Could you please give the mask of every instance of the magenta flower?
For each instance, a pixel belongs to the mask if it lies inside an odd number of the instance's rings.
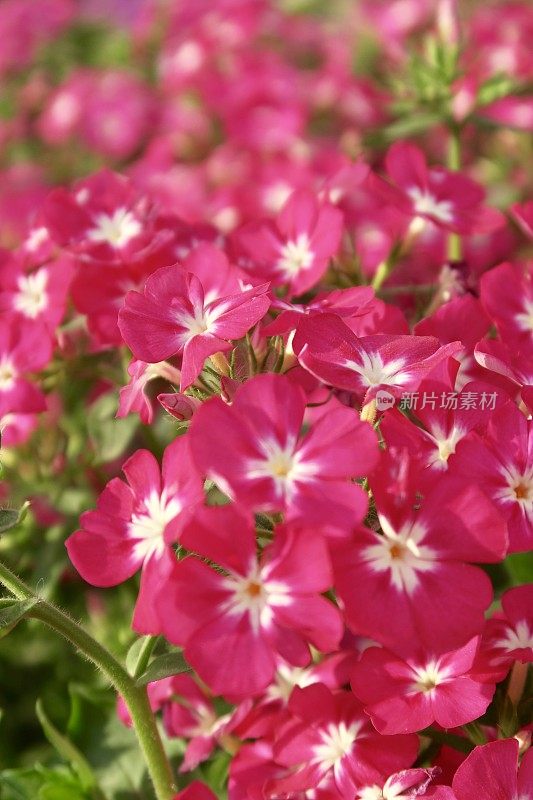
[[[435,722],[445,729],[461,726],[476,719],[484,714],[492,698],[495,688],[494,684],[481,683],[468,674],[474,662],[479,642],[477,636],[461,648],[436,657],[431,656],[412,658],[404,661],[385,649],[373,647],[365,650],[360,660],[353,669],[351,683],[353,692],[365,706],[365,712],[371,717],[374,727],[382,734],[410,733],[422,730]]]
[[[292,295],[298,295],[315,285],[325,272],[330,258],[334,256],[340,244],[343,221],[342,213],[329,203],[318,201],[314,193],[298,189],[289,198],[275,221],[253,222],[240,229],[235,235],[236,246],[244,252],[247,260],[241,265],[254,275],[261,276],[276,285],[288,285]]]
[[[145,393],[146,385],[159,377],[175,383],[179,383],[180,377],[180,371],[165,361],[151,364],[133,359],[128,366],[128,373],[131,378],[130,382],[119,391],[119,406],[116,414],[117,418],[124,417],[133,412],[137,412],[143,424],[149,424],[153,421],[154,412],[152,403]]]
[[[458,444],[454,464],[454,473],[471,479],[474,475],[477,484],[493,502],[507,522],[509,533],[509,552],[519,552],[531,549],[533,542],[533,431],[532,424],[513,403],[507,403],[492,414],[488,423],[486,434],[482,435],[472,432]]]
[[[165,451],[161,470],[155,458],[149,451],[139,450],[124,463],[123,468],[127,483],[118,478],[112,479],[99,497],[96,510],[85,512],[80,518],[81,528],[67,539],[66,544],[70,559],[84,580],[95,586],[107,587],[120,584],[142,569],[141,583],[133,620],[134,629],[142,633],[155,632],[159,623],[153,611],[153,597],[164,578],[171,571],[174,560],[172,545],[178,539],[186,517],[203,499],[202,483],[191,464],[187,440],[177,438]]]
[[[18,315],[7,312],[0,317],[0,419],[10,412],[33,413],[43,411],[45,407],[45,399],[40,389],[27,379],[27,374],[41,369],[49,363],[52,352],[52,345],[48,331],[41,322],[27,320]]]
[[[249,516],[230,506],[199,509],[183,531],[180,544],[200,555],[201,559],[192,556],[179,561],[156,599],[156,608],[164,634],[172,642],[184,647],[185,658],[215,693],[242,698],[265,690],[274,677],[278,655],[295,665],[304,666],[310,661],[308,642],[325,653],[338,648],[343,629],[340,611],[320,594],[331,588],[332,576],[328,553],[323,538],[310,530],[304,532],[283,528],[276,531],[273,543],[257,559],[255,531]],[[204,559],[217,564],[219,568],[216,572]]]
[[[208,302],[205,296],[204,289],[196,275],[186,272],[178,265],[158,269],[146,282],[143,294],[132,291],[126,295],[125,304],[119,315],[119,327],[124,339],[137,359],[150,363],[159,362],[179,353],[183,355],[180,387],[182,391],[191,385],[199,375],[207,357],[217,352],[226,351],[232,348],[230,340],[239,339],[264,316],[270,304],[267,294],[268,284]]]
[[[440,771],[438,768],[415,768],[403,770],[388,777],[386,781],[371,785],[358,788],[354,800],[412,800],[416,797],[434,797],[433,788],[428,788]]]
[[[52,333],[64,315],[73,270],[71,260],[64,256],[31,270],[26,268],[21,258],[10,259],[0,267],[0,311],[11,311],[31,321],[41,321]]]
[[[417,147],[409,143],[401,141],[392,145],[386,156],[386,169],[392,183],[388,184],[380,179],[375,179],[375,187],[385,200],[413,218],[420,218],[428,220],[438,226],[462,234],[483,233],[503,224],[503,217],[497,212],[482,205],[485,198],[485,193],[481,186],[463,174],[438,167],[429,168],[424,153]]]
[[[487,622],[483,637],[487,647],[496,657],[500,663],[509,664],[513,661],[533,663],[533,584],[529,584],[511,588],[503,594],[502,603],[503,614],[495,616]]]
[[[484,274],[480,280],[481,300],[487,312],[494,322],[502,339],[509,345],[520,347],[524,339],[533,342],[533,284],[531,271],[523,270],[508,263],[500,265]]]
[[[254,511],[283,512],[288,520],[298,520],[317,526],[333,525],[344,530],[362,518],[366,509],[366,498],[360,487],[349,480],[367,473],[377,463],[378,453],[376,437],[368,423],[361,422],[352,410],[339,406],[323,414],[306,435],[300,436],[307,402],[303,390],[284,376],[266,374],[253,377],[238,389],[230,407],[217,397],[207,401],[196,411],[190,429],[191,447],[198,469],[211,478],[242,507]]]
[[[293,716],[293,722],[282,730],[274,746],[274,759],[288,769],[286,775],[268,782],[265,793],[267,797],[291,796],[309,789],[325,791],[325,797],[337,798],[353,798],[358,787],[377,782],[384,776],[410,765],[416,756],[418,745],[414,735],[380,736],[372,727],[359,702],[350,693],[341,691],[333,693],[322,684],[315,684],[304,689],[295,689],[288,706]]]
[[[174,796],[174,800],[216,800],[216,796],[208,786],[199,781],[195,780],[184,789]]]
[[[454,777],[452,787],[456,800],[533,800],[533,747],[526,752],[517,771],[519,746],[517,739],[504,739],[475,748],[459,767]]]
[[[369,637],[400,654],[411,658],[421,646],[432,654],[442,654],[462,645],[482,631],[485,611],[493,598],[490,579],[480,570],[467,562],[492,563],[503,559],[507,548],[506,523],[485,495],[474,486],[442,478],[433,491],[425,499],[419,512],[413,511],[410,503],[398,504],[395,497],[380,491],[381,502],[378,506],[381,533],[363,528],[356,530],[350,542],[337,543],[334,552],[335,586],[344,605],[347,622],[355,633]]]
[[[441,362],[461,349],[461,342],[455,342],[440,347],[437,339],[430,337],[379,334],[358,338],[337,315],[324,314],[304,318],[298,327],[294,340],[294,349],[302,366],[327,384],[356,393],[366,403],[374,397],[379,388],[383,387],[393,394],[399,395],[403,391],[416,389],[422,379]]]

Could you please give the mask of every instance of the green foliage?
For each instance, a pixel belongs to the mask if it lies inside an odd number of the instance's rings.
[[[154,659],[143,673],[137,680],[138,685],[145,685],[151,682],[165,678],[169,676],[191,671],[191,667],[188,665],[180,651],[164,654]]]
[[[92,404],[87,415],[87,424],[89,436],[94,450],[94,464],[106,463],[117,458],[124,452],[134,435],[139,422],[134,414],[121,419],[115,418],[118,403],[117,398],[113,393],[106,393]]]
[[[37,701],[36,708],[36,713],[45,735],[60,757],[68,763],[78,778],[80,783],[84,790],[96,790],[96,780],[90,765],[84,757],[68,738],[59,732],[49,719],[45,712],[41,701]],[[93,791],[93,797],[102,797],[101,792]]]
[[[26,616],[37,603],[37,599],[27,600],[19,600],[8,598],[2,598],[0,601],[0,635],[3,635],[10,630],[21,620]]]

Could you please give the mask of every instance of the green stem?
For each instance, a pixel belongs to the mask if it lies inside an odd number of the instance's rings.
[[[449,136],[447,165],[450,170],[455,171],[460,171],[461,167],[461,154],[460,131],[460,127],[452,122],[449,127]],[[448,259],[451,261],[460,261],[462,257],[462,244],[460,235],[456,233],[449,233],[448,238]]]
[[[154,788],[157,800],[172,800],[176,791],[170,765],[167,759],[145,688],[138,686],[126,670],[107,649],[94,639],[79,625],[62,611],[46,601],[40,598],[29,615],[41,621],[70,641],[80,652],[97,666],[106,676],[123,698],[129,711],[134,729],[145,758],[146,763]],[[0,562],[0,582],[17,598],[23,600],[37,597],[35,593],[6,566]]]

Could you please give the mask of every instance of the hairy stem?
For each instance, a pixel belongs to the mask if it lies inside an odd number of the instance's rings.
[[[98,642],[64,612],[40,597],[29,615],[41,621],[70,641],[76,649],[99,668],[122,696],[130,713],[135,733],[144,756],[148,771],[152,781],[157,800],[172,800],[176,790],[173,781],[172,771],[164,750],[155,719],[150,706],[145,688],[138,686],[126,670],[105,647]],[[23,600],[39,597],[6,566],[0,562],[0,583],[18,599]]]

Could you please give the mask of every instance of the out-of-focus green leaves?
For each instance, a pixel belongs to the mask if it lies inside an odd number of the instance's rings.
[[[231,759],[230,754],[222,750],[218,750],[209,761],[202,766],[201,770],[203,779],[216,793],[218,798],[223,800],[227,797],[226,784],[227,776]]]
[[[71,741],[52,724],[44,710],[42,702],[39,700],[36,705],[36,713],[45,735],[60,757],[68,763],[78,778],[81,786],[85,790],[90,791],[95,800],[102,800],[103,796],[97,786],[97,782],[90,765],[82,754]]]
[[[122,455],[131,441],[139,424],[136,415],[131,415],[121,419],[115,419],[118,403],[116,395],[110,393],[106,393],[96,400],[89,409],[87,416],[87,425],[91,442],[95,452],[94,463],[100,464],[112,461]]]
[[[26,769],[14,769],[6,770],[0,773],[0,800],[90,800],[91,796],[84,791],[76,777],[68,769],[62,768],[51,769],[39,765]]]

